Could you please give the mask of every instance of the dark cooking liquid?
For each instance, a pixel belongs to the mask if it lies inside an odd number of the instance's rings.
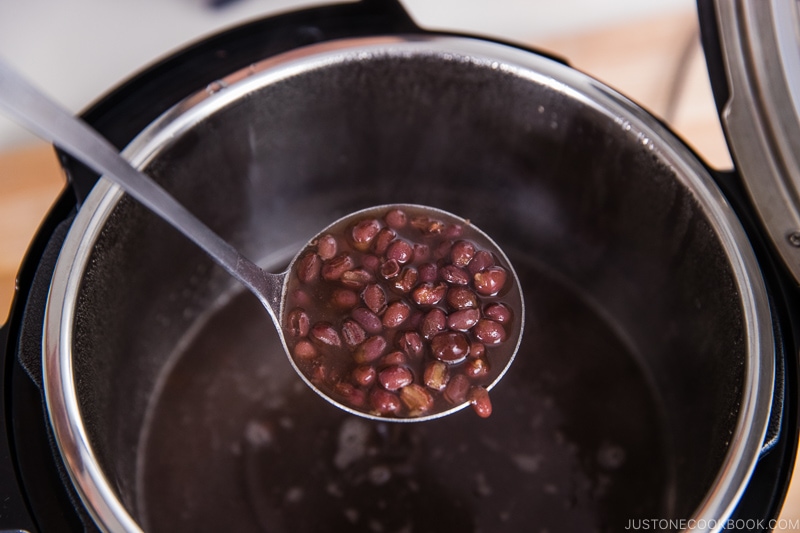
[[[487,420],[465,411],[434,421],[406,424],[364,420],[340,411],[309,390],[294,374],[264,311],[249,294],[241,294],[219,308],[178,357],[154,403],[142,444],[139,489],[140,515],[148,531],[400,532],[619,531],[636,518],[668,517],[669,459],[663,447],[662,417],[643,373],[612,327],[572,291],[523,260],[513,259],[524,289],[528,316],[522,348],[507,375],[493,391],[494,414]]]

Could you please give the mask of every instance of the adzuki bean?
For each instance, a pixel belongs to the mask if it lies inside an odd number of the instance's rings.
[[[382,314],[387,305],[387,300],[385,291],[380,285],[372,284],[367,286],[362,294],[363,301],[370,310],[377,315]]]
[[[391,391],[396,391],[403,387],[410,385],[413,381],[413,375],[409,369],[398,365],[393,365],[385,368],[378,373],[378,378],[384,389]]]
[[[469,391],[468,399],[473,406],[474,410],[480,417],[485,418],[491,415],[492,411],[492,404],[487,390],[481,386],[475,386]]]
[[[400,400],[398,396],[379,387],[373,387],[370,391],[369,395],[370,403],[374,410],[381,415],[399,414],[402,407]]]
[[[354,248],[359,251],[366,251],[372,241],[379,232],[381,228],[380,223],[374,219],[367,219],[359,222],[351,229],[351,236]]]
[[[416,383],[412,383],[400,389],[400,398],[409,410],[412,416],[418,416],[425,413],[430,410],[433,405],[433,398],[426,388]]]
[[[317,253],[322,260],[329,260],[336,256],[338,249],[338,245],[336,239],[333,235],[327,234],[320,238],[317,247]]]
[[[497,294],[503,289],[507,277],[505,269],[501,267],[493,266],[474,274],[473,279],[476,292],[485,296],[492,296]]]
[[[359,300],[358,296],[354,291],[347,289],[335,289],[332,294],[331,303],[337,308],[343,310],[348,310],[353,308],[358,304]]]
[[[362,327],[354,320],[350,319],[345,319],[342,325],[342,338],[347,345],[353,348],[362,343],[366,338],[366,333]]]
[[[436,410],[469,402],[480,417],[488,416],[493,410],[486,387],[493,374],[493,354],[496,346],[503,344],[516,328],[514,311],[503,299],[510,287],[509,271],[490,251],[482,249],[466,235],[464,227],[412,210],[393,208],[378,216],[367,217],[322,235],[299,256],[290,274],[286,314],[283,322],[289,349],[298,367],[317,387],[351,408],[384,417],[417,417]]]
[[[426,386],[431,389],[437,391],[442,391],[446,388],[449,378],[448,365],[440,361],[431,361],[425,369],[423,378]]]
[[[379,336],[374,336],[367,339],[357,346],[353,354],[353,359],[360,364],[372,362],[380,357],[383,353],[386,347],[386,342],[384,338]]]
[[[476,249],[474,244],[468,241],[461,240],[454,243],[450,253],[452,264],[458,267],[464,267],[468,265],[473,258],[476,252]]]
[[[412,293],[412,298],[414,302],[421,306],[431,306],[440,302],[444,297],[447,291],[446,285],[442,283],[424,282],[415,288]]]
[[[310,330],[310,320],[307,313],[301,308],[294,308],[289,314],[287,318],[287,325],[288,323],[287,331],[291,337],[300,338],[307,336]]]
[[[474,333],[477,339],[486,345],[496,345],[505,341],[506,337],[506,333],[503,325],[493,320],[487,319],[480,319],[474,327]]]
[[[509,323],[512,319],[512,312],[507,306],[501,303],[491,303],[484,308],[484,316],[502,324]]]
[[[330,323],[325,322],[321,322],[314,325],[311,330],[311,335],[312,339],[316,340],[325,345],[338,347],[341,346],[341,339],[337,331]]]
[[[358,385],[366,387],[372,384],[375,380],[377,374],[375,369],[373,366],[365,365],[359,365],[353,369],[351,375],[354,382]]]
[[[383,356],[380,360],[380,365],[384,366],[401,365],[406,365],[408,361],[407,355],[401,351],[393,351]]]
[[[480,318],[480,311],[476,309],[463,309],[455,312],[448,316],[447,323],[448,327],[453,330],[465,332],[469,330],[476,325]]]
[[[398,300],[389,304],[384,314],[382,323],[385,328],[395,328],[403,324],[408,317],[410,316],[411,312],[410,306],[401,300]]]

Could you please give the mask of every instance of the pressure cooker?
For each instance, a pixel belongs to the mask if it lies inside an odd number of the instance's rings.
[[[118,86],[81,116],[224,238],[268,270],[279,271],[308,237],[344,213],[384,203],[421,203],[466,216],[495,239],[515,264],[526,299],[525,337],[514,365],[493,393],[494,414],[485,421],[466,411],[434,421],[408,425],[357,418],[324,402],[297,379],[260,304],[189,242],[121,191],[62,152],[58,155],[69,182],[33,240],[20,272],[10,319],[2,328],[2,409],[0,531],[571,531],[772,529],[788,487],[798,443],[798,323],[800,256],[799,79],[798,2],[698,2],[703,44],[720,117],[735,165],[734,171],[713,170],[659,119],[617,92],[546,53],[489,38],[419,28],[395,0],[365,0],[266,17],[205,39],[166,58]]]

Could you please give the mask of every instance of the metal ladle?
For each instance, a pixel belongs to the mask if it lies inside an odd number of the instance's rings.
[[[207,227],[153,180],[135,168],[119,154],[116,148],[87,124],[67,111],[38,90],[7,64],[0,60],[0,110],[38,136],[56,145],[115,183],[153,212],[191,240],[258,298],[273,320],[290,361],[297,372],[312,389],[338,407],[357,415],[374,419],[400,421],[419,421],[437,418],[455,412],[469,404],[441,405],[418,416],[389,418],[355,408],[342,402],[317,386],[298,366],[291,354],[285,336],[287,287],[292,269],[304,249],[293,259],[287,271],[277,274],[266,272]],[[517,325],[505,344],[500,360],[493,360],[494,380],[485,387],[490,390],[505,373],[515,356],[520,344],[524,319],[521,291],[518,279],[506,256],[493,240],[467,221],[444,211],[428,207],[414,206],[448,222],[462,225],[465,229],[465,238],[475,237],[496,256],[502,258],[509,273],[509,282],[513,284],[511,295],[514,302]],[[342,226],[360,220],[378,207],[346,215],[333,223],[329,228]],[[309,243],[327,233],[328,227]]]

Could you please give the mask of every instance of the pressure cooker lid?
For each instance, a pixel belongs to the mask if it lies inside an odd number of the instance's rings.
[[[734,161],[762,221],[780,255],[796,280],[800,283],[800,2],[793,0],[767,0],[756,2],[735,2],[715,0],[714,8],[722,62],[727,78],[727,99],[719,103],[721,120]]]

